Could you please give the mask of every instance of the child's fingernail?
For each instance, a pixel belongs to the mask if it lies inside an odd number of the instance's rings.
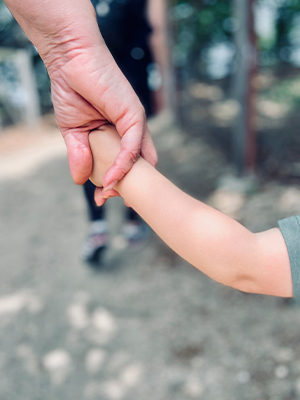
[[[112,190],[117,183],[117,180],[114,181],[109,185],[103,189],[103,192],[108,192],[106,191]]]

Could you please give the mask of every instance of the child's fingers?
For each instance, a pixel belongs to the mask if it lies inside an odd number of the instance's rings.
[[[103,191],[102,189],[102,196],[105,200],[106,199],[114,197],[121,197],[119,193],[116,191],[112,189],[108,191]]]
[[[107,200],[102,197],[102,190],[103,188],[98,187],[95,189],[95,193],[94,196],[95,202],[97,206],[102,206],[106,201]]]
[[[108,191],[104,192],[103,189],[104,188],[97,187],[95,191],[95,196],[94,196],[96,204],[99,206],[101,206],[105,203],[108,198],[115,197],[120,197],[119,193],[117,191],[113,190]]]

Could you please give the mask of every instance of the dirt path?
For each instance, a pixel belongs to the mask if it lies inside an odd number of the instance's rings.
[[[0,179],[0,252],[1,256],[0,269],[0,398],[4,400],[134,400],[178,400],[193,399],[216,400],[297,400],[300,396],[300,360],[299,332],[300,308],[286,304],[280,299],[248,295],[223,287],[204,276],[175,255],[154,234],[147,247],[138,252],[114,249],[109,261],[97,274],[79,261],[78,252],[86,226],[86,211],[81,189],[72,183],[61,142],[56,134],[49,140],[53,147],[46,162],[41,163],[45,142],[29,146],[24,150],[16,150],[16,159],[32,159],[38,151],[42,156],[24,175],[21,168],[8,180],[9,175]],[[284,188],[277,184],[270,183],[254,193],[241,196],[238,191],[216,185],[220,176],[229,173],[230,169],[221,153],[205,144],[200,137],[195,138],[167,124],[162,119],[155,122],[152,128],[160,159],[159,169],[185,190],[201,199],[208,199],[221,207],[225,205],[252,229],[262,229],[276,224],[276,219],[298,207],[299,190],[294,187]],[[0,165],[4,165],[12,154],[0,154]],[[118,208],[120,203],[116,199],[110,206]]]

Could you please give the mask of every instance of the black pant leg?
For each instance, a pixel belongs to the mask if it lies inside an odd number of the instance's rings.
[[[104,209],[105,205],[100,207],[97,206],[94,199],[94,194],[96,186],[89,180],[87,180],[84,184],[83,186],[85,197],[87,201],[89,218],[92,221],[94,221],[105,218],[105,213]]]

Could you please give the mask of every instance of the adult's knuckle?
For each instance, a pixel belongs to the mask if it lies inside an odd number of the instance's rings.
[[[128,159],[129,159],[131,163],[135,163],[139,157],[140,153],[140,148],[137,150],[128,150]]]

